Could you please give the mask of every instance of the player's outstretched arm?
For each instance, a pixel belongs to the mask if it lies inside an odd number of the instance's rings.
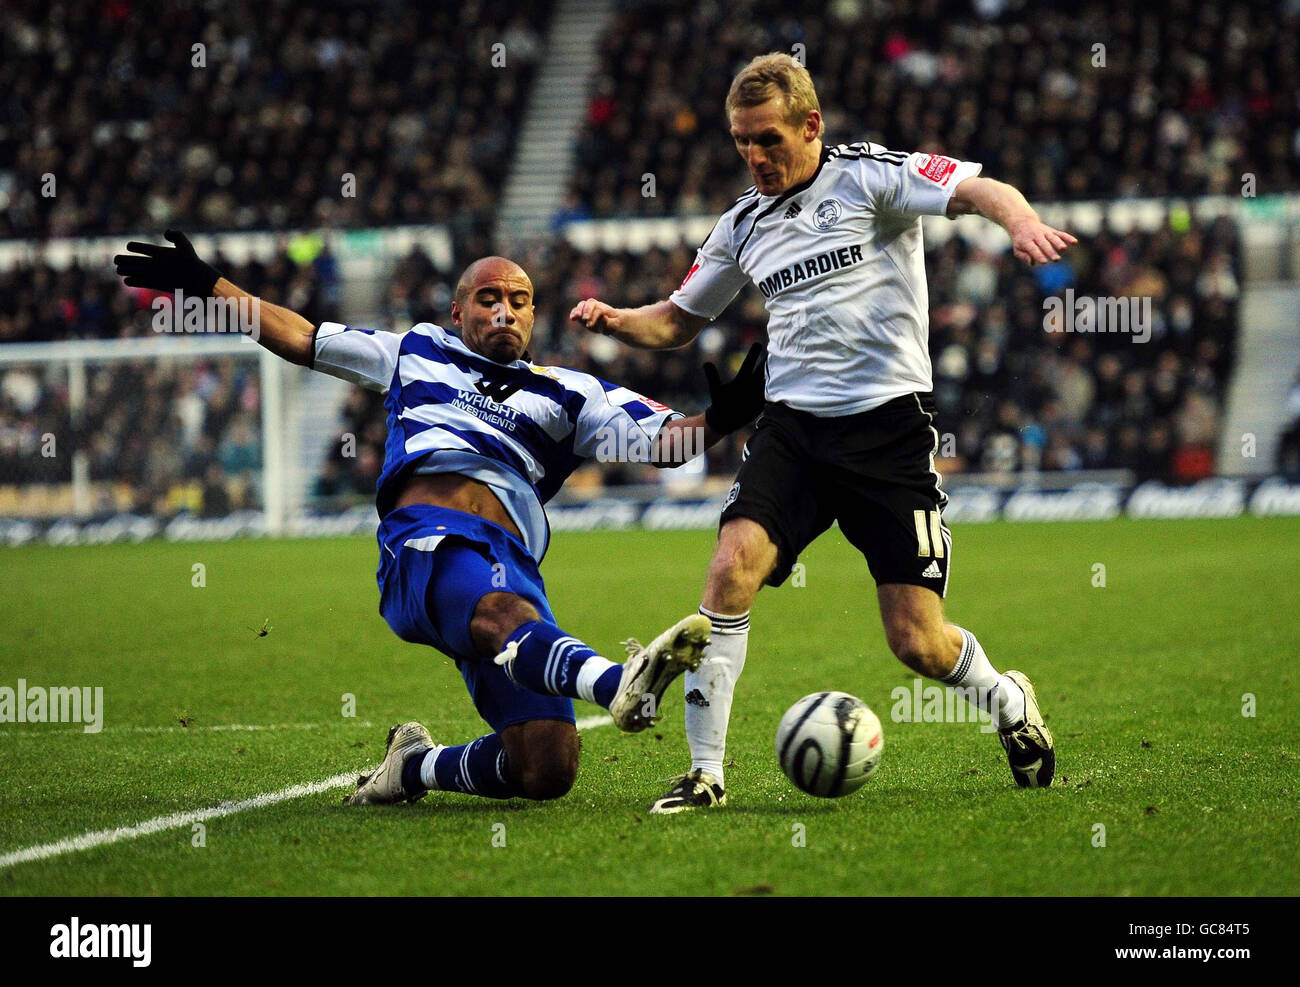
[[[965,179],[957,185],[950,199],[947,212],[950,217],[974,213],[994,221],[1004,228],[1012,238],[1013,251],[1015,258],[1030,264],[1044,264],[1059,260],[1062,252],[1078,240],[1072,235],[1044,224],[1019,190],[1008,184],[984,177],[975,176]]]
[[[569,317],[590,331],[612,336],[625,344],[645,349],[667,349],[682,346],[692,341],[709,321],[688,313],[667,299],[653,304],[631,309],[616,309],[596,299],[589,298],[577,303]]]
[[[317,327],[299,314],[289,309],[259,299],[259,331],[255,338],[258,343],[276,355],[294,364],[311,367],[313,355],[313,339]],[[223,278],[219,279],[214,288],[214,295],[219,298],[251,298],[255,297]]]
[[[725,436],[708,426],[704,412],[691,416],[675,419],[663,425],[653,440],[650,463],[657,468],[675,468],[693,459],[718,442]]]
[[[762,343],[754,343],[735,376],[729,381],[722,381],[717,368],[713,363],[705,363],[703,368],[710,394],[710,405],[703,413],[670,421],[662,427],[654,438],[652,464],[663,469],[680,466],[714,445],[724,437],[753,421],[763,409],[765,402],[764,394],[766,351]]]
[[[184,233],[169,229],[164,235],[174,246],[170,247],[134,241],[127,243],[129,253],[116,255],[114,259],[117,273],[125,278],[125,285],[167,292],[179,291],[198,297],[249,299],[253,297],[226,279],[213,267],[201,259]],[[311,366],[315,325],[291,310],[259,299],[257,306],[258,320],[254,335],[256,341],[276,355],[296,364]]]

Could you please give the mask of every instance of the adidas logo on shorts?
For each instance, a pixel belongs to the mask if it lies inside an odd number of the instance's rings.
[[[943,574],[936,561],[932,560],[925,570],[920,574],[925,578],[942,578]]]

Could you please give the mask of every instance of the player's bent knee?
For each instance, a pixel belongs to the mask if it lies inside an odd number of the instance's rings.
[[[538,610],[522,598],[510,592],[488,593],[481,598],[476,606],[470,622],[471,637],[482,653],[495,655],[501,651],[509,635],[522,624],[541,619]]]
[[[576,780],[579,760],[579,745],[575,725],[562,721],[539,720],[523,723],[506,729],[502,735],[506,747],[511,773],[526,798],[537,800],[549,800],[561,798],[571,790]]]
[[[520,781],[525,797],[534,800],[551,800],[561,798],[571,790],[576,780],[577,773],[576,766],[557,761],[548,761],[539,765],[535,765],[523,774]]]
[[[892,652],[908,667],[919,674],[934,679],[941,679],[951,672],[956,656],[953,646],[946,633],[939,597],[926,588],[884,583],[878,589],[883,624],[887,641]]]

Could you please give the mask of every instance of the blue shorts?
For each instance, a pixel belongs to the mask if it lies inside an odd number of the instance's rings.
[[[497,733],[509,726],[530,720],[551,719],[574,722],[573,704],[570,698],[538,694],[516,686],[491,657],[478,654],[470,634],[471,617],[480,598],[490,592],[508,592],[519,596],[536,608],[543,621],[556,624],[535,559],[517,538],[497,524],[469,514],[427,504],[413,504],[391,511],[379,524],[380,563],[377,576],[380,592],[380,612],[392,629],[402,640],[431,646],[454,659],[480,715]]]

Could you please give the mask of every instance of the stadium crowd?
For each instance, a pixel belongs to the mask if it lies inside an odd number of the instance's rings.
[[[1177,212],[1159,232],[1088,236],[1058,264],[1031,269],[954,237],[927,250],[931,305],[931,348],[944,470],[1009,474],[1034,470],[1126,469],[1141,477],[1185,483],[1211,473],[1224,389],[1234,358],[1239,290],[1237,226],[1224,219],[1204,224]],[[78,443],[90,453],[92,479],[126,484],[132,504],[169,514],[181,509],[209,512],[223,487],[232,505],[257,502],[259,396],[254,363],[216,359],[176,365],[113,363],[93,367]],[[566,314],[577,297],[610,297],[634,306],[667,296],[691,262],[691,246],[640,253],[583,253],[560,237],[536,246],[520,259],[535,281],[537,315],[531,355],[537,363],[578,367],[690,412],[700,408],[706,393],[699,365],[706,360],[733,365],[763,332],[767,316],[758,292],[748,288],[691,347],[655,353],[633,350],[571,327]],[[123,288],[111,272],[39,266],[0,273],[0,342],[151,335],[153,293]],[[71,434],[66,377],[20,368],[0,372],[0,483],[67,482],[69,458],[36,456],[42,436]],[[357,502],[372,494],[382,461],[385,430],[381,397],[354,387],[315,492],[323,505]],[[325,249],[308,261],[287,251],[266,264],[231,265],[218,255],[215,264],[246,289],[301,312],[314,322],[338,318],[338,269]],[[448,325],[455,273],[439,271],[418,247],[397,264],[377,325],[398,330],[423,320]],[[1149,334],[1057,332],[1043,302],[1069,289],[1077,295],[1151,298]],[[656,481],[654,469],[603,465],[586,476],[592,485]],[[709,471],[726,476],[738,465],[743,432],[709,454]]]
[[[325,229],[409,222],[449,224],[458,267],[494,248],[488,233],[552,3],[517,5],[501,0],[424,6],[344,0],[317,11],[283,2],[169,5],[156,11],[120,1],[13,7],[0,33],[0,237],[135,233],[152,229]],[[893,147],[939,151],[984,162],[988,174],[1020,185],[1032,201],[1235,191],[1244,172],[1255,174],[1260,193],[1297,186],[1300,174],[1296,7],[1161,1],[1143,7],[1093,0],[1067,13],[1009,0],[953,5],[931,0],[840,0],[797,16],[772,0],[719,4],[669,0],[622,4],[607,35],[567,202],[557,219],[719,213],[748,182],[724,129],[721,107],[733,68],[752,52],[803,45],[826,108],[828,140],[873,138]],[[954,238],[928,248],[932,348],[943,469],[1000,473],[1116,468],[1180,483],[1209,473],[1236,338],[1239,279],[1238,228],[1173,209],[1159,232],[1088,236],[1059,263],[1032,270]],[[150,512],[214,514],[258,502],[260,396],[252,362],[215,359],[176,365],[113,363],[90,367],[86,408],[74,431],[64,373],[0,368],[0,485],[68,482],[70,457],[39,455],[45,435],[71,436],[116,504]],[[749,289],[692,346],[660,354],[632,351],[573,328],[565,318],[574,300],[591,296],[634,305],[667,297],[689,267],[695,243],[641,254],[579,251],[557,233],[519,256],[538,290],[534,360],[582,368],[690,412],[703,405],[702,361],[735,364],[767,322],[760,296]],[[125,290],[112,272],[31,262],[0,270],[0,343],[150,335],[151,293]],[[318,321],[339,317],[340,275],[328,250],[289,245],[265,264],[209,259],[240,285]],[[314,492],[322,506],[368,499],[383,458],[384,417],[378,396],[354,389]],[[375,323],[399,329],[424,320],[448,324],[455,271],[440,271],[418,248],[397,265]],[[1042,302],[1069,289],[1078,295],[1151,298],[1151,337],[1053,332]],[[592,486],[663,478],[652,470],[604,466],[583,475]],[[727,476],[738,464],[743,433],[709,454],[709,470]],[[357,195],[339,193],[344,174],[356,176]],[[56,176],[57,195],[40,195],[44,175]],[[644,196],[642,175],[654,174],[656,195]],[[461,42],[456,58],[444,57],[448,37]]]
[[[1237,227],[1226,219],[1203,224],[1176,212],[1164,228],[1152,234],[1104,232],[1081,241],[1060,263],[1029,270],[1006,254],[990,254],[954,237],[926,252],[931,302],[931,345],[943,469],[1001,474],[1089,469],[1129,469],[1136,477],[1187,483],[1212,473],[1224,388],[1234,360],[1239,289]],[[573,366],[623,384],[687,412],[699,410],[705,392],[699,366],[706,359],[735,366],[752,341],[763,339],[766,315],[759,292],[749,287],[691,347],[655,353],[631,350],[574,328],[566,317],[575,298],[607,297],[631,306],[666,298],[691,263],[692,248],[642,253],[581,253],[559,239],[523,260],[535,280],[537,315],[532,353],[537,362]],[[1149,338],[1143,333],[1050,331],[1044,300],[1070,289],[1078,296],[1151,298]],[[398,268],[384,321],[395,326],[448,319],[451,284],[417,251]],[[337,490],[351,474],[354,489],[371,491],[382,449],[382,402],[357,390],[350,401],[343,433],[369,437],[373,454],[364,458],[336,456],[328,489]],[[709,470],[725,475],[735,471],[744,433],[709,457]],[[606,484],[654,479],[654,470],[602,467]]]
[[[750,180],[725,136],[724,101],[733,70],[758,51],[794,51],[802,56],[816,80],[830,143],[870,139],[896,149],[932,152],[982,162],[986,173],[1019,187],[1031,201],[1238,193],[1249,173],[1259,194],[1296,188],[1300,175],[1300,7],[1289,2],[1211,4],[1166,0],[1137,5],[1120,0],[1092,0],[1057,6],[1013,0],[946,3],[941,0],[836,0],[814,11],[775,0],[738,0],[726,4],[662,0],[625,5],[604,38],[601,66],[578,147],[578,165],[561,218],[720,213]],[[641,195],[644,175],[655,176],[655,196]]]
[[[0,38],[0,237],[130,233],[169,226],[223,230],[369,226],[447,221],[468,249],[488,230],[551,4],[482,0],[448,5],[338,0],[322,8],[277,0],[225,0],[221,3],[57,2],[7,5]],[[345,175],[354,177],[353,195],[344,192]],[[457,57],[446,57],[453,38]]]
[[[84,406],[74,415],[67,366],[19,366],[0,369],[0,485],[67,484],[72,478],[72,447],[85,452],[96,512],[128,511],[165,516],[186,512],[202,516],[221,516],[232,510],[259,506],[262,445],[260,433],[261,399],[256,359],[221,357],[191,361],[118,361],[87,364]],[[154,292],[125,288],[112,271],[73,266],[60,270],[40,264],[16,266],[0,275],[0,343],[153,336]],[[214,260],[235,282],[264,297],[291,306],[316,322],[337,317],[337,271],[327,250],[300,264],[285,251],[266,263],[231,264],[219,255]]]

